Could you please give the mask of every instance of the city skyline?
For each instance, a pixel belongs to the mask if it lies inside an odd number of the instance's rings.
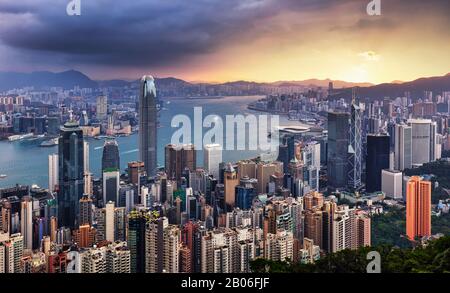
[[[187,4],[182,1],[162,2],[141,2],[114,9],[110,8],[104,1],[82,1],[82,15],[78,17],[69,16],[65,14],[66,2],[54,3],[49,0],[19,2],[3,1],[0,5],[0,12],[2,24],[0,31],[0,71],[29,72],[39,70],[61,71],[73,68],[85,72],[97,79],[131,78],[151,72],[158,76],[175,76],[191,81],[223,82],[237,80],[247,80],[263,82],[314,78],[376,83],[413,80],[419,77],[445,75],[450,67],[450,59],[447,55],[450,45],[448,34],[449,20],[446,14],[450,4],[446,0],[420,1],[383,1],[381,16],[371,16],[366,13],[367,1],[308,1],[274,1],[270,0],[194,2]],[[144,43],[139,46],[134,46],[133,38],[139,38]],[[414,18],[419,18],[421,22],[410,22]],[[156,20],[151,24],[148,19]]]

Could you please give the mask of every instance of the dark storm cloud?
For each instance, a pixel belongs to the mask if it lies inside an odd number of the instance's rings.
[[[258,32],[256,21],[287,11],[324,9],[335,1],[327,0],[204,0],[139,0],[127,1],[81,0],[81,16],[66,16],[66,6],[69,0],[25,0],[21,1],[11,0],[3,0],[0,4],[0,43],[25,54],[35,54],[36,59],[47,58],[44,62],[51,61],[52,55],[57,56],[58,61],[64,60],[69,64],[129,65],[127,66],[167,65],[189,56],[210,53],[244,35],[249,38],[257,36]]]
[[[410,0],[406,1],[396,0],[383,1],[383,12],[393,16],[380,21],[364,19],[365,7],[370,0],[144,0],[115,1],[111,0],[81,0],[81,16],[66,16],[66,6],[69,0],[0,0],[0,52],[13,52],[24,56],[23,60],[33,60],[37,63],[69,67],[74,65],[83,64],[114,66],[160,66],[171,65],[188,57],[214,52],[232,43],[245,43],[265,32],[258,25],[261,21],[286,12],[305,12],[329,14],[330,24],[333,20],[333,8],[352,2],[361,12],[361,20],[353,26],[357,29],[381,27],[389,28],[394,25],[394,20],[398,10],[417,11],[420,3],[427,2],[426,7],[433,10],[444,10],[449,0],[434,0],[426,1]],[[20,60],[7,60],[2,62],[20,62]],[[275,31],[284,27],[273,26]]]

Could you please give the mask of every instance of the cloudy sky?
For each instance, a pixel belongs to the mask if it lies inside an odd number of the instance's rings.
[[[173,76],[192,81],[220,82],[240,79],[260,81],[295,80],[311,78],[327,78],[378,83],[396,80],[410,80],[420,77],[447,74],[450,70],[450,0],[381,0],[381,16],[369,16],[365,10],[370,0],[138,0],[122,1],[100,0],[81,0],[81,16],[67,16],[66,11],[67,0],[0,0],[0,71],[13,71],[26,72],[40,70],[60,71],[70,69],[80,70],[95,79],[127,78],[131,80],[143,74],[152,74],[156,76]]]

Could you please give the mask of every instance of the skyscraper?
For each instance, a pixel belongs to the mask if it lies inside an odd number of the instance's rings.
[[[83,134],[81,129],[75,121],[69,121],[62,127],[58,145],[59,159],[59,181],[58,204],[58,223],[60,227],[66,226],[67,227],[73,228],[77,227],[77,221],[79,209],[79,201],[83,195],[84,187],[84,182],[83,178],[84,170],[84,151]]]
[[[361,117],[362,113],[360,108],[358,104],[353,100],[351,108],[350,134],[349,136],[348,159],[348,186],[350,190],[356,190],[360,188],[361,184],[362,162],[362,128]]]
[[[406,191],[406,233],[409,239],[413,241],[416,237],[431,236],[431,182],[422,180],[419,176],[412,176],[407,184]]]
[[[21,233],[23,237],[24,249],[32,249],[32,244],[33,228],[32,224],[33,202],[31,197],[27,196],[22,199],[21,206]]]
[[[421,164],[429,162],[435,160],[436,136],[436,123],[430,120],[426,119],[409,119],[408,122],[412,129],[412,164]]]
[[[379,134],[375,135],[367,135],[367,147],[366,170],[366,192],[372,192],[381,191],[381,174],[383,169],[389,169],[389,136],[384,134]]]
[[[116,140],[106,140],[103,147],[102,160],[102,172],[107,169],[114,168],[112,169],[120,170],[120,161],[119,150],[118,145]]]
[[[175,179],[178,181],[180,180],[185,169],[188,169],[193,172],[196,168],[196,151],[193,144],[177,145],[170,144],[165,146],[165,168],[167,175],[169,179]]]
[[[204,146],[204,167],[207,171],[217,179],[219,178],[219,165],[222,161],[222,148],[220,144],[208,144]]]
[[[108,168],[103,171],[103,203],[104,205],[110,201],[115,202],[118,206],[119,202],[119,186],[120,174],[118,170],[113,168]]]
[[[55,191],[58,184],[58,155],[56,154],[52,154],[48,156],[48,180],[49,178],[48,188],[50,192],[54,192]]]
[[[235,189],[239,184],[239,178],[238,178],[236,170],[234,168],[231,163],[228,163],[224,172],[224,176],[225,198],[225,204],[228,211],[230,211],[234,208],[236,196],[235,195]]]
[[[98,120],[102,120],[106,118],[107,114],[107,97],[105,96],[98,96],[96,102],[96,117]]]
[[[151,176],[155,175],[157,170],[157,108],[156,106],[157,102],[155,81],[152,76],[143,76],[140,85],[139,108],[139,160],[144,162],[144,167],[150,177]]]
[[[90,172],[90,167],[89,150],[89,143],[86,141],[84,141],[84,147],[83,151],[84,161],[84,172],[86,173]]]
[[[349,138],[348,140],[349,126],[349,116],[347,113],[329,112],[328,115],[328,153],[327,158],[328,162],[328,190],[334,190],[344,188],[347,184],[347,169]]]
[[[395,159],[395,169],[402,171],[412,167],[412,127],[402,124],[395,126],[395,141],[394,145]]]
[[[145,234],[146,228],[147,217],[144,213],[133,210],[128,216],[128,236],[127,240],[131,255],[131,273],[145,273],[145,262],[146,258],[145,254],[146,248],[145,240],[146,240]]]

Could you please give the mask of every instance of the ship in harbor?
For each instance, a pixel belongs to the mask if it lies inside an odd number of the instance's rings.
[[[10,142],[15,141],[22,140],[24,139],[33,137],[35,135],[32,133],[26,133],[28,134],[18,135],[13,135],[8,137],[8,139]]]
[[[7,175],[5,174],[0,174],[0,179],[3,179],[7,177]]]
[[[50,147],[58,145],[58,138],[54,138],[49,140],[43,141],[40,145],[40,147]]]

